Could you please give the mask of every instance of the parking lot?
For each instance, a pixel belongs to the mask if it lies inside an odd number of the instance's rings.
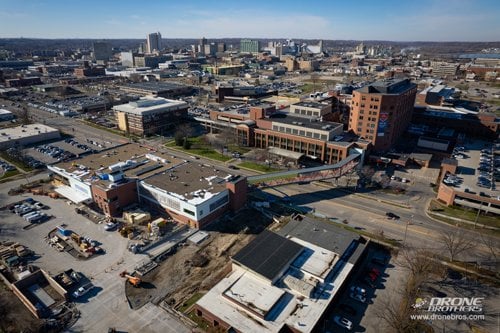
[[[375,332],[384,327],[385,323],[380,319],[377,311],[384,299],[396,294],[396,290],[400,287],[400,283],[405,280],[405,273],[401,268],[396,266],[389,253],[380,249],[374,250],[372,249],[365,261],[353,275],[349,283],[345,288],[328,317],[325,325],[328,332]],[[348,320],[351,324],[344,325],[337,323],[341,317]],[[351,326],[350,330],[344,326]]]
[[[457,174],[460,178],[451,185],[465,192],[483,193],[494,197],[500,195],[497,189],[498,182],[496,180],[500,174],[497,168],[500,170],[500,164],[499,155],[495,155],[491,145],[483,141],[475,141],[467,144],[466,143],[464,152],[465,158],[457,158],[458,165]]]
[[[54,275],[71,268],[85,276],[95,287],[85,295],[77,300],[77,306],[81,313],[81,317],[72,329],[78,331],[104,332],[110,327],[130,332],[188,332],[176,319],[155,305],[149,304],[136,311],[130,309],[125,296],[125,280],[118,277],[119,273],[125,269],[132,270],[139,263],[147,258],[143,255],[133,255],[127,249],[128,239],[121,237],[119,233],[104,230],[105,224],[96,224],[90,221],[83,216],[74,213],[75,205],[69,205],[66,200],[54,199],[44,196],[33,196],[34,199],[51,208],[43,211],[55,217],[26,230],[22,228],[30,224],[22,218],[7,209],[0,211],[0,240],[10,240],[26,245],[35,252],[32,263]],[[98,241],[106,253],[86,260],[78,260],[66,252],[59,252],[48,244],[46,238],[49,232],[61,224],[66,224],[68,229]],[[29,195],[7,196],[7,191],[13,184],[0,184],[0,196],[2,204],[10,204],[27,199]]]

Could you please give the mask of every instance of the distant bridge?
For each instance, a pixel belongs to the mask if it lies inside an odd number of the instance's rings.
[[[316,167],[270,173],[255,176],[251,176],[247,178],[248,183],[261,188],[277,186],[294,183],[299,183],[315,181],[338,178],[344,175],[355,168],[359,164],[361,156],[360,154],[351,154],[346,158],[335,164]]]

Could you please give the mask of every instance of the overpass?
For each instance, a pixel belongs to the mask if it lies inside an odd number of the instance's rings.
[[[361,154],[351,154],[346,158],[335,164],[289,171],[283,171],[248,177],[247,180],[250,185],[253,185],[261,188],[277,186],[294,183],[299,183],[315,181],[338,178],[352,170],[360,163]]]

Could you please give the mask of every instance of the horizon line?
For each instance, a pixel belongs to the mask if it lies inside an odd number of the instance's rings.
[[[464,43],[500,43],[500,40],[483,40],[479,41],[465,40],[403,40],[377,39],[332,39],[316,38],[282,37],[275,38],[271,37],[203,37],[178,37],[166,38],[162,37],[162,40],[198,40],[202,38],[219,40],[222,39],[264,39],[287,40],[287,39],[294,40],[311,40],[334,41],[349,41],[372,42],[377,42],[416,43],[455,43],[459,42]],[[111,38],[85,37],[57,37],[53,38],[41,37],[27,37],[22,36],[18,37],[0,37],[0,40],[5,39],[22,39],[45,40],[146,40],[146,38],[125,38],[121,37]]]

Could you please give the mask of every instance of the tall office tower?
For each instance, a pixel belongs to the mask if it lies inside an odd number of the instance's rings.
[[[218,52],[222,53],[226,51],[226,44],[224,42],[221,42],[217,43],[217,52]]]
[[[352,102],[349,120],[348,129],[352,131],[359,136],[371,141],[376,151],[382,151],[390,149],[401,136],[409,124],[411,120],[417,90],[417,86],[408,79],[388,79],[386,80],[378,81],[358,89],[353,92]]]
[[[260,50],[260,42],[257,40],[242,39],[240,42],[240,53],[258,53]]]
[[[110,44],[102,41],[103,42],[94,42],[93,45],[93,59],[96,61],[108,61],[109,59],[112,55],[112,49]]]
[[[157,33],[150,33],[147,38],[147,53],[153,53],[156,49],[156,51],[160,51],[161,49],[161,37],[162,39],[160,32],[155,32]]]
[[[207,45],[207,39],[204,37],[199,40],[198,49],[197,51],[200,53],[205,54],[205,45]]]

